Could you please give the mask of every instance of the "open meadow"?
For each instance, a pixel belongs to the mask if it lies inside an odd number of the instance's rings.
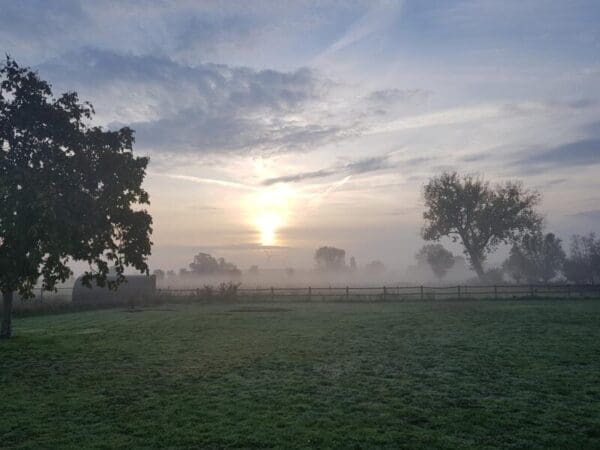
[[[124,308],[85,312],[17,318],[14,339],[0,342],[0,448],[50,448],[247,447],[283,447],[494,448],[600,448],[600,301],[471,301],[383,303],[296,303],[161,305],[130,311]]]

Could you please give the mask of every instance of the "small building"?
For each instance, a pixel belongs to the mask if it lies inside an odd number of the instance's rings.
[[[124,282],[119,285],[116,290],[112,290],[107,287],[99,287],[92,282],[92,287],[85,286],[82,281],[82,277],[78,277],[73,287],[72,296],[73,303],[88,304],[133,304],[138,303],[142,300],[152,297],[156,294],[156,277],[153,275],[148,276],[142,275],[127,275]],[[107,280],[115,280],[117,277],[109,275]]]

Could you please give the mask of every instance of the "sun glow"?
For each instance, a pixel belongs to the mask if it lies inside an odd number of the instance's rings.
[[[250,220],[253,226],[257,229],[259,241],[261,245],[266,246],[278,245],[282,242],[278,233],[282,228],[289,223],[291,216],[294,193],[290,187],[285,185],[277,185],[264,188],[265,189],[253,194],[249,197],[247,206]]]
[[[276,230],[280,227],[281,223],[281,218],[276,214],[266,214],[258,218],[256,223],[260,234],[260,241],[261,245],[265,246],[269,246],[276,245]]]

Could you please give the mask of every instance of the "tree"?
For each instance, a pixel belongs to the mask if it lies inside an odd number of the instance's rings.
[[[542,282],[546,283],[555,278],[562,267],[565,259],[565,254],[562,248],[561,240],[557,238],[553,233],[544,234],[540,232],[533,234],[528,234],[524,235],[521,241],[513,245],[509,258],[503,266],[506,270],[515,280],[525,278],[528,282],[533,283]]]
[[[253,265],[249,268],[248,273],[248,275],[255,277],[257,277],[259,274],[259,268],[257,265]]]
[[[189,264],[190,271],[196,274],[214,274],[218,272],[219,268],[219,264],[216,258],[209,254],[205,253],[198,253],[194,258],[193,262]]]
[[[521,282],[522,279],[526,279],[526,274],[530,271],[529,266],[529,262],[519,247],[515,242],[511,248],[508,258],[504,262],[502,266],[503,271],[513,279],[517,284]]]
[[[591,232],[588,236],[572,235],[569,256],[565,261],[563,271],[566,278],[570,281],[577,283],[594,283],[600,280],[600,239],[596,239],[595,234]]]
[[[315,253],[314,258],[318,268],[324,271],[339,271],[345,269],[345,250],[333,247],[324,246],[318,249]]]
[[[150,203],[148,195],[141,186],[149,159],[133,156],[134,131],[127,127],[114,131],[107,131],[89,124],[94,112],[90,104],[80,102],[76,93],[69,92],[54,98],[50,85],[29,69],[21,67],[8,57],[0,69],[0,288],[3,299],[3,317],[0,336],[10,338],[13,291],[25,298],[31,297],[33,287],[41,277],[43,289],[52,290],[72,274],[67,264],[72,260],[84,261],[90,266],[82,281],[89,286],[93,283],[114,288],[124,280],[124,268],[129,266],[148,274],[147,258],[151,250],[151,216],[139,206]],[[117,273],[115,278],[108,278],[109,269]]]
[[[446,172],[429,180],[423,191],[426,209],[423,215],[425,223],[422,233],[424,240],[436,241],[445,236],[449,236],[454,242],[460,240],[471,265],[481,280],[485,280],[485,273],[483,265],[488,254],[493,251],[502,243],[506,244],[517,241],[523,234],[536,232],[541,227],[541,218],[533,209],[539,202],[540,196],[537,192],[524,189],[519,182],[509,182],[492,186],[487,182],[469,175],[460,175],[455,172]]]
[[[157,269],[153,271],[153,275],[154,275],[157,281],[163,281],[165,278],[165,273],[164,271],[160,269]]]
[[[191,274],[198,275],[225,275],[237,277],[241,276],[241,271],[233,264],[227,261],[223,258],[216,259],[212,255],[205,253],[199,253],[194,257],[194,261],[189,265]]]
[[[431,268],[437,278],[440,279],[446,275],[449,269],[453,267],[455,260],[454,255],[440,244],[428,244],[423,246],[415,256],[420,265],[428,264]]]
[[[353,255],[350,259],[350,268],[351,270],[355,270],[357,269],[357,265],[356,260],[354,256]]]
[[[380,276],[385,273],[386,268],[384,264],[380,261],[379,260],[375,260],[365,265],[365,270],[369,275],[374,276]]]

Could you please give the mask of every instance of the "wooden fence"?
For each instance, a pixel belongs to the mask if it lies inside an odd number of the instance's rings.
[[[405,286],[355,287],[329,287],[277,288],[273,287],[263,288],[239,288],[234,292],[220,293],[218,288],[214,290],[207,290],[202,288],[192,289],[157,289],[158,294],[162,296],[185,296],[203,298],[234,297],[241,300],[302,301],[385,301],[424,300],[497,299],[548,298],[600,298],[600,285],[519,285],[506,284],[502,285],[464,285],[442,286]]]
[[[478,299],[518,299],[553,298],[557,299],[600,298],[600,284],[575,285],[571,284],[559,285],[524,285],[505,284],[497,285],[409,286],[405,285],[358,287],[291,287],[287,288],[275,287],[239,288],[233,292],[220,292],[218,286],[209,290],[202,288],[191,288],[181,289],[175,288],[157,289],[156,294],[164,300],[185,300],[205,300],[225,298],[245,301],[412,301]],[[72,288],[59,288],[57,292],[46,292],[36,288],[34,298],[15,302],[17,307],[38,304],[70,303],[72,298]]]

